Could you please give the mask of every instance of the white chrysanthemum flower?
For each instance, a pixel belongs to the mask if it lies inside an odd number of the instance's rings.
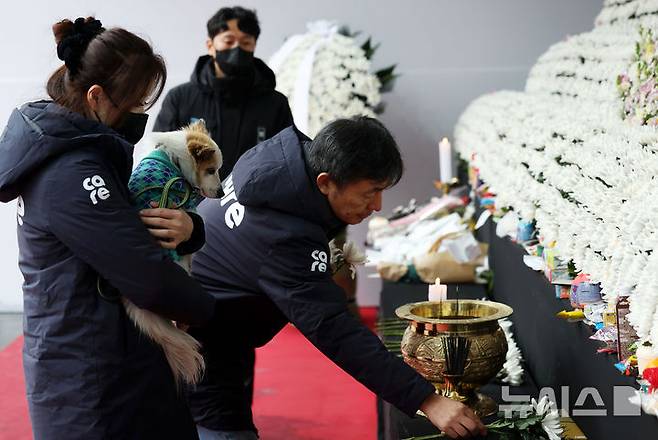
[[[343,255],[347,264],[349,264],[349,266],[352,278],[354,279],[356,275],[356,266],[361,266],[366,264],[368,260],[364,252],[352,241],[347,241],[343,248]]]
[[[505,334],[507,340],[508,348],[505,361],[501,370],[498,374],[503,382],[516,386],[523,384],[524,370],[522,365],[523,359],[521,352],[514,338],[513,332],[511,328],[513,324],[511,320],[506,318],[498,321]]]
[[[342,249],[337,247],[334,240],[329,243],[332,268],[333,266],[335,271],[344,265],[348,265],[352,279],[354,279],[356,275],[356,267],[367,264],[368,260],[364,252],[352,241],[346,241]]]
[[[542,427],[548,436],[549,440],[560,440],[563,432],[563,429],[560,423],[559,411],[555,408],[555,404],[546,396],[543,396],[538,402],[533,398],[531,402],[534,411],[538,416],[542,417],[541,421]]]

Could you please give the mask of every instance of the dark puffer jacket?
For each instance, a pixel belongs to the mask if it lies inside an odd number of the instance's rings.
[[[292,322],[315,346],[340,367],[370,389],[412,416],[427,397],[435,392],[434,387],[414,370],[386,349],[376,335],[355,319],[348,310],[344,291],[333,282],[330,265],[328,241],[344,226],[334,214],[327,200],[307,171],[305,153],[309,139],[291,127],[249,151],[238,162],[231,177],[224,182],[225,197],[220,200],[206,200],[198,207],[206,226],[206,244],[195,256],[192,273],[218,301],[218,317],[212,325],[193,330],[206,347],[207,375],[190,395],[190,405],[196,421],[210,430],[254,430],[247,387],[243,385],[249,352],[271,340],[288,322]]]
[[[228,78],[218,79],[215,75],[213,59],[209,56],[199,57],[189,82],[175,87],[166,96],[154,126],[154,131],[173,131],[198,119],[204,119],[212,137],[222,150],[224,160],[220,173],[222,179],[226,178],[241,155],[257,144],[271,137],[292,124],[292,115],[286,97],[275,90],[276,81],[274,73],[262,60],[255,58],[253,76],[247,84]]]
[[[188,409],[176,387],[162,350],[139,332],[126,314],[122,304],[103,299],[97,292],[97,281],[100,275],[138,306],[182,322],[199,325],[208,321],[214,313],[215,301],[176,264],[168,260],[140,220],[135,208],[131,205],[127,185],[131,170],[133,146],[108,127],[47,101],[28,104],[14,111],[0,140],[0,200],[5,202],[18,198],[18,223],[19,265],[24,277],[24,343],[23,358],[30,414],[36,440],[152,439],[196,439],[197,434]]]

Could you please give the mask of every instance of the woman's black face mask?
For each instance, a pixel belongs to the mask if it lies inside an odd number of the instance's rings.
[[[134,145],[144,136],[144,134],[149,115],[145,113],[140,113],[128,112],[117,126],[112,128],[125,139],[125,140]],[[118,107],[106,92],[106,95],[112,104],[112,105],[118,108]],[[93,112],[99,122],[103,123],[96,111]]]
[[[130,143],[134,145],[144,136],[144,134],[149,115],[145,113],[139,113],[129,112],[124,117],[120,125],[114,128],[114,130],[126,139]]]

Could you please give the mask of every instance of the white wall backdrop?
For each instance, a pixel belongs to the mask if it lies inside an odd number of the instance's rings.
[[[247,0],[239,2],[153,0],[147,1],[122,0],[104,1],[65,0],[54,2],[44,0],[18,1],[3,2],[3,24],[0,29],[0,127],[4,127],[12,108],[26,101],[45,97],[44,85],[49,74],[59,65],[50,28],[53,23],[63,18],[96,15],[106,27],[119,26],[148,37],[168,63],[170,87],[187,80],[197,57],[205,52],[205,22],[219,7],[237,4],[258,9],[262,32],[256,54],[265,60],[277,49],[287,36],[305,31],[305,22],[318,19],[335,19],[383,43],[374,60],[375,68],[397,63],[401,75],[393,92],[383,97],[388,104],[382,119],[396,137],[404,155],[407,173],[399,185],[384,196],[384,212],[414,197],[422,200],[433,194],[432,181],[438,174],[437,140],[443,136],[450,136],[457,118],[471,100],[485,93],[501,89],[522,89],[531,65],[550,45],[570,35],[591,29],[603,0]],[[15,204],[0,204],[0,311],[22,309],[21,276],[18,270],[15,231]],[[363,304],[377,304],[379,284],[362,276],[359,282],[359,301]],[[350,232],[354,239],[362,242],[367,226],[359,225]],[[157,106],[150,112],[153,120],[158,110]]]

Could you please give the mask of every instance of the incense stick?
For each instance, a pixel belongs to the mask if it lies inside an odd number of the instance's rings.
[[[445,349],[445,356],[446,364],[444,374],[455,376],[460,376],[464,374],[464,372],[470,348],[470,339],[466,337],[457,335],[441,336]]]

